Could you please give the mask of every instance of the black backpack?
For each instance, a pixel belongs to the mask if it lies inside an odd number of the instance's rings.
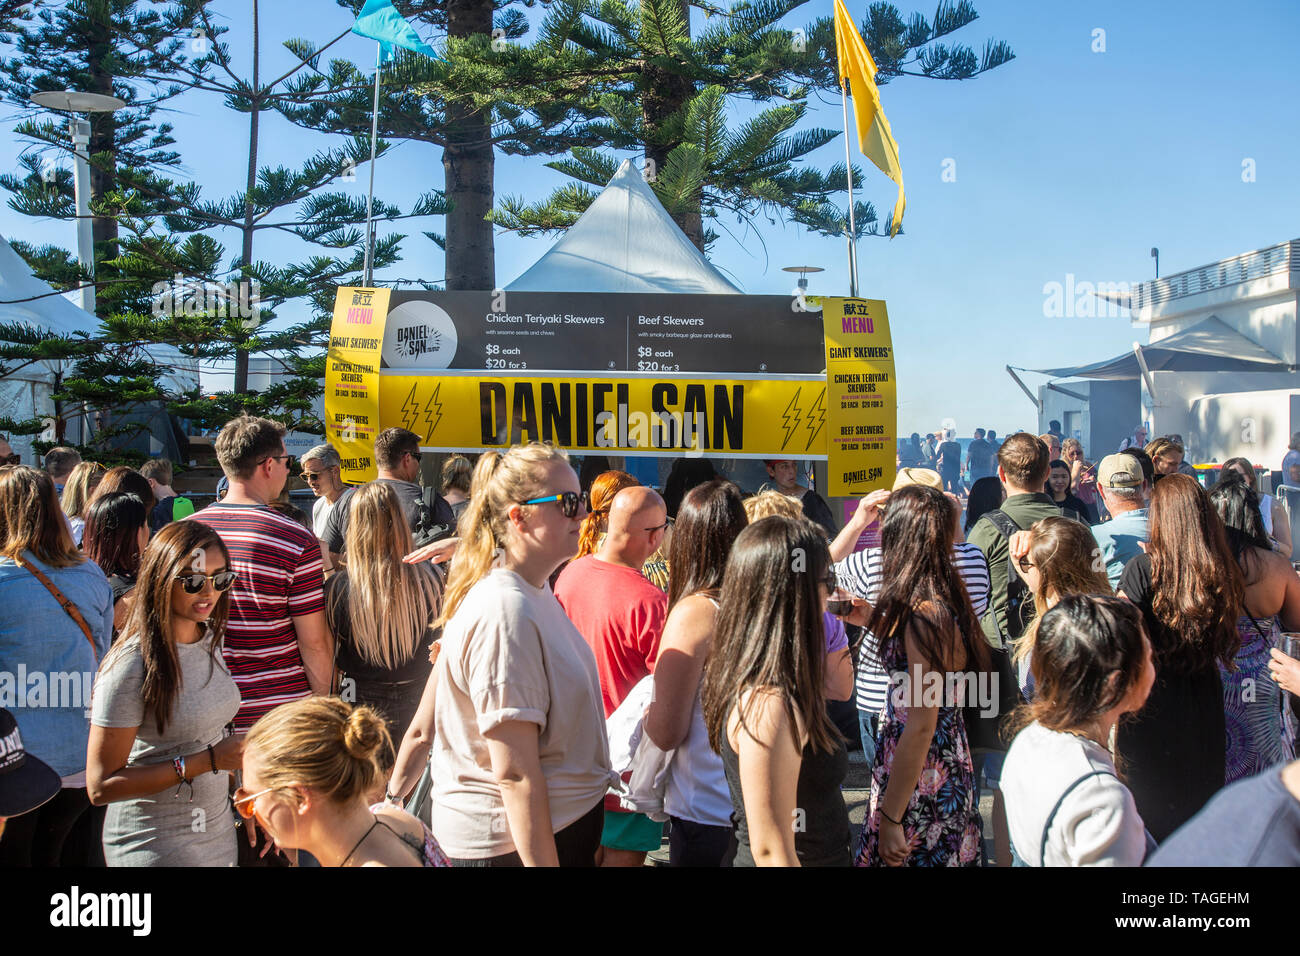
[[[455,535],[455,522],[448,523],[440,520],[437,511],[438,494],[435,488],[426,487],[417,505],[417,521],[412,530],[415,546],[418,548]]]
[[[1022,636],[1033,614],[1033,595],[1013,564],[1013,560],[1009,552],[1007,571],[1007,633],[1003,635],[1004,640],[1013,640]],[[1029,529],[1021,528],[1010,515],[1000,509],[996,509],[984,515],[1008,543],[1016,532]],[[1060,514],[1087,526],[1087,520],[1072,508],[1060,507]]]

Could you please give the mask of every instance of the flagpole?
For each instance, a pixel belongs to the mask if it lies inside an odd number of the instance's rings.
[[[850,297],[856,297],[858,293],[858,278],[856,254],[856,233],[849,135],[846,86],[845,81],[841,79],[841,89],[846,160],[846,174],[848,194],[849,244],[849,263]]]
[[[363,284],[368,287],[372,284],[373,272],[373,201],[377,137],[377,124],[380,89],[380,77],[382,66],[382,45],[377,40],[376,71],[372,118],[369,184],[367,199],[365,246],[363,273]]]

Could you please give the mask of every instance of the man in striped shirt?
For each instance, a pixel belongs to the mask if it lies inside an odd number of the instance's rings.
[[[217,457],[230,485],[226,497],[190,517],[213,528],[228,548],[236,576],[224,645],[224,656],[243,701],[235,720],[236,733],[245,733],[257,719],[280,704],[330,690],[332,671],[331,640],[325,623],[321,550],[313,533],[268,507],[268,503],[278,497],[287,482],[292,456],[285,454],[282,424],[243,415],[226,424],[215,442]]]
[[[880,507],[888,499],[890,492],[876,491],[862,499],[854,515],[830,547],[835,574],[840,587],[857,597],[872,602],[878,600],[882,585],[883,551],[876,547],[853,552],[852,547],[866,528],[877,519]],[[855,690],[864,755],[869,765],[874,764],[879,716],[885,704],[889,687],[889,676],[876,658],[874,635],[865,631],[860,644]],[[990,590],[990,576],[987,561],[981,551],[969,543],[958,541],[953,548],[953,561],[972,602],[977,619],[986,612]],[[905,468],[900,471],[893,490],[916,482],[939,488],[943,482],[938,473],[927,469]],[[960,508],[955,503],[955,521],[959,520]]]

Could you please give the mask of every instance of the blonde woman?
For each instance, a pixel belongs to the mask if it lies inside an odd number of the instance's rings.
[[[403,794],[414,784],[420,754],[431,749],[432,829],[454,866],[592,866],[603,828],[603,795],[617,777],[611,770],[600,686],[594,654],[564,613],[546,581],[558,566],[575,554],[586,503],[576,475],[562,450],[532,442],[503,452],[485,452],[475,468],[470,504],[460,523],[461,536],[444,597],[441,650],[417,714],[403,742],[388,792]]]
[[[1047,517],[1035,523],[1030,530],[1017,532],[1010,538],[1011,563],[1033,596],[1033,616],[1016,646],[1014,658],[1020,665],[1022,689],[1027,697],[1032,697],[1031,658],[1035,632],[1044,614],[1066,596],[1080,594],[1113,595],[1096,541],[1087,526],[1066,517]]]
[[[337,668],[341,673],[340,692],[349,699],[372,707],[383,716],[393,739],[401,739],[414,716],[431,668],[429,649],[438,635],[431,625],[441,609],[442,569],[430,564],[405,564],[400,557],[413,549],[412,535],[399,498],[389,483],[372,482],[358,488],[349,500],[350,513],[346,531],[347,566],[329,579],[325,591],[327,620],[335,643]]]
[[[243,742],[243,786],[236,792],[234,805],[244,819],[255,819],[281,849],[305,849],[325,867],[444,867],[448,863],[428,829],[416,818],[399,809],[381,804],[370,807],[367,797],[382,778],[379,761],[392,747],[383,718],[367,706],[354,707],[337,698],[310,697],[281,705],[258,719]]]
[[[85,513],[91,497],[108,469],[100,463],[83,461],[76,465],[65,483],[60,501],[61,507],[68,520],[74,542],[79,548],[81,545],[85,522]]]
[[[450,506],[457,521],[467,508],[471,489],[473,466],[469,460],[462,455],[452,455],[444,461],[441,471],[442,495]]]

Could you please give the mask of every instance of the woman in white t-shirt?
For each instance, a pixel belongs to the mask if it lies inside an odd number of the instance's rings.
[[[564,613],[547,582],[557,567],[576,553],[587,501],[563,451],[533,442],[504,452],[485,452],[475,467],[469,506],[459,521],[460,537],[444,596],[438,656],[423,698],[401,747],[389,792],[408,790],[412,754],[429,749],[432,781],[431,830],[453,865],[480,866],[593,865],[603,826],[602,798],[617,778],[611,769],[599,679],[594,654]]]
[[[1131,793],[1118,775],[1110,749],[1111,734],[1120,716],[1142,709],[1156,677],[1150,648],[1137,607],[1120,598],[1095,595],[1067,595],[1042,617],[1033,639],[1032,667],[1036,688],[1036,698],[1016,713],[1022,727],[1007,754],[1001,778],[1016,865],[1036,866],[1139,866],[1152,846]]]

